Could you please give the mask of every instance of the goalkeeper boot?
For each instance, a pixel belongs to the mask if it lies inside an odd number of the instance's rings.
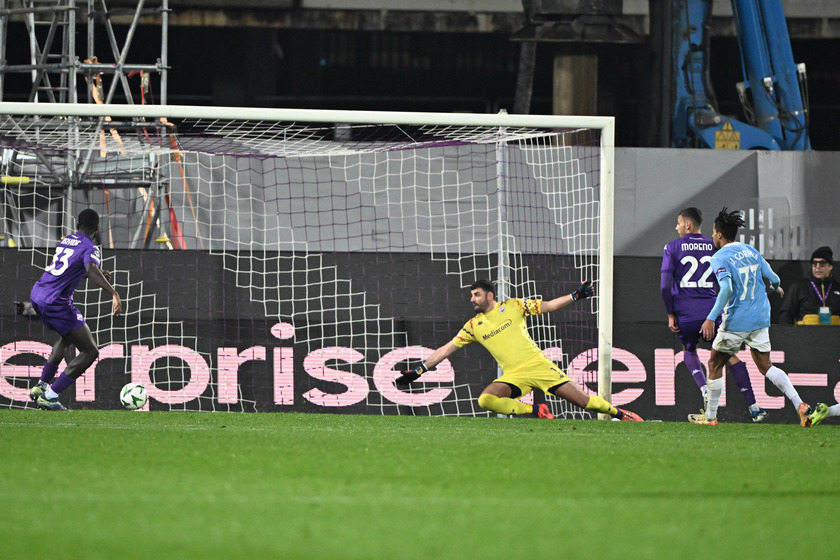
[[[752,422],[756,423],[761,422],[768,417],[768,413],[764,408],[760,408],[757,410],[752,410],[750,411]]]
[[[534,406],[533,414],[538,418],[549,419],[554,419],[555,417],[550,411],[547,404],[542,403]]]
[[[819,403],[809,417],[811,422],[810,426],[815,426],[819,424],[824,418],[826,418],[829,412],[829,407],[824,403]]]
[[[716,419],[707,419],[705,415],[690,414],[688,417],[689,422],[693,424],[701,425],[705,425],[716,426],[718,423]]]
[[[39,397],[41,397],[49,386],[46,382],[39,380],[35,387],[31,390],[29,394],[29,398],[34,402],[38,401]]]
[[[37,400],[37,404],[40,409],[58,411],[65,411],[67,410],[59,401],[57,397],[53,399],[49,399],[44,395],[40,395]]]
[[[627,421],[642,422],[643,420],[639,415],[633,412],[623,409],[616,409],[622,411],[622,416],[621,421]]]
[[[798,412],[800,420],[800,425],[803,427],[811,427],[812,423],[810,416],[813,411],[811,407],[807,404],[803,402],[799,407]]]

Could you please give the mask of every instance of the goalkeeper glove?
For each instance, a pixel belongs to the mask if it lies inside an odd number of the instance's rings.
[[[428,369],[425,365],[421,363],[421,365],[411,370],[406,371],[394,381],[396,384],[405,386],[416,380],[424,373],[428,371]]]
[[[570,294],[573,301],[578,301],[576,300],[592,297],[594,296],[594,288],[591,284],[591,281],[588,280],[583,282],[579,288],[574,292]]]

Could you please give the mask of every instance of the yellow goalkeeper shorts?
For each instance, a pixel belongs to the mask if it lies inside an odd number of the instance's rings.
[[[526,395],[535,389],[539,389],[547,394],[551,394],[550,389],[568,382],[571,380],[558,366],[546,358],[532,365],[528,364],[513,373],[506,373],[493,381],[513,385],[520,389],[522,396]]]

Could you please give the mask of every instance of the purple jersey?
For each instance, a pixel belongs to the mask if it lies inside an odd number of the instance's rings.
[[[710,261],[715,249],[712,241],[698,233],[690,233],[668,243],[664,249],[661,271],[660,289],[667,312],[685,320],[696,320],[703,321],[715,303],[716,295]]]
[[[56,248],[53,260],[33,287],[30,296],[32,301],[41,305],[50,305],[56,303],[70,303],[75,290],[87,273],[86,268],[88,263],[92,262],[99,266],[101,261],[100,251],[84,233],[77,232],[64,238]]]

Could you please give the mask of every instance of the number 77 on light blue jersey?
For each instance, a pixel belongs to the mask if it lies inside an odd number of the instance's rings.
[[[718,282],[727,277],[731,279],[732,291],[724,308],[722,329],[732,332],[750,332],[770,326],[770,305],[766,290],[765,279],[774,287],[778,286],[780,279],[760,253],[750,245],[734,241],[722,247],[713,255],[710,263]]]

